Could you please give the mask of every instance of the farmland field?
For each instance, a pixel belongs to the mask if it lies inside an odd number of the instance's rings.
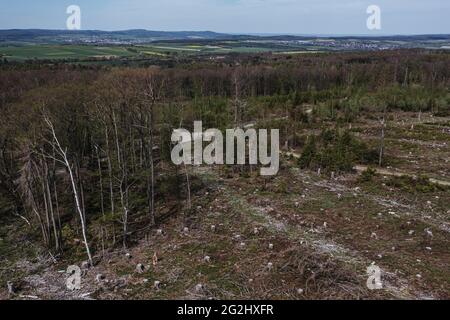
[[[133,53],[129,51],[124,47],[109,47],[93,46],[59,45],[31,45],[29,46],[20,46],[12,47],[14,46],[0,47],[0,55],[9,59],[14,60],[43,59],[66,59],[71,58],[78,59],[92,57],[128,57],[133,55]]]
[[[3,43],[0,47],[0,57],[12,61],[23,62],[27,60],[70,60],[74,61],[93,60],[123,60],[144,59],[159,57],[166,57],[170,55],[187,56],[221,55],[231,53],[254,54],[259,53],[290,54],[361,50],[376,50],[403,47],[407,48],[414,46],[432,49],[444,49],[447,42],[437,41],[430,41],[423,43],[414,43],[390,40],[382,41],[368,40],[364,42],[357,42],[351,39],[328,40],[319,38],[305,41],[288,39],[267,40],[263,39],[257,40],[201,40],[159,41],[148,43],[127,43],[117,40],[117,44],[105,41],[105,43],[99,41],[90,43],[70,44]]]
[[[210,54],[221,54],[233,52],[240,53],[252,53],[276,51],[280,50],[268,47],[248,46],[238,43],[227,43],[220,45],[206,45],[177,44],[170,43],[166,44],[143,45],[129,46],[121,46],[77,45],[41,45],[7,46],[0,46],[0,57],[13,61],[23,61],[33,59],[45,60],[72,59],[79,60],[97,58],[105,58],[109,59],[118,58],[131,58],[144,57],[148,55],[153,56],[162,56],[175,53],[185,55]],[[290,53],[285,50],[284,53]]]

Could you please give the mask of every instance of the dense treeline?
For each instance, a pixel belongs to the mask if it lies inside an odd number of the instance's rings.
[[[200,59],[176,64],[172,67],[106,67],[57,64],[3,65],[0,74],[0,176],[1,206],[6,211],[21,216],[33,230],[38,230],[45,245],[56,252],[61,252],[77,238],[91,261],[94,253],[119,244],[128,247],[135,234],[149,232],[157,224],[161,214],[157,212],[158,203],[176,203],[170,212],[183,212],[188,216],[190,209],[190,194],[195,191],[195,179],[189,175],[189,168],[177,168],[169,160],[171,131],[180,126],[190,128],[194,120],[203,120],[205,127],[226,128],[256,122],[267,127],[279,127],[287,146],[296,147],[299,143],[296,132],[302,127],[326,118],[350,123],[361,110],[379,111],[398,108],[407,111],[430,111],[441,115],[449,112],[450,56],[446,53],[429,53],[418,51],[394,51],[392,52],[301,55],[228,56],[223,59]],[[329,154],[340,154],[340,150],[332,147],[319,152],[310,140],[301,163],[303,167],[317,167],[330,161]],[[329,131],[323,137],[322,141],[333,141],[353,152],[356,158],[363,158],[367,155],[360,153],[367,147],[354,144],[347,133],[336,133],[334,139]],[[344,158],[336,167],[337,171],[349,167]]]

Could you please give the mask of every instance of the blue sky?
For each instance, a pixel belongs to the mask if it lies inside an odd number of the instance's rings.
[[[234,33],[278,33],[311,34],[411,34],[450,33],[450,0],[278,0],[69,0],[0,0],[0,29],[21,28],[34,28],[65,29],[67,16],[66,9],[71,4],[80,5],[82,13],[82,29],[118,30],[139,28],[153,30],[207,30]],[[374,3],[382,9],[382,31],[369,31],[366,27],[366,8]]]

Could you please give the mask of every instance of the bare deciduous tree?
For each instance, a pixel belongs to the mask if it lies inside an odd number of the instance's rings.
[[[89,261],[90,265],[93,266],[93,261],[87,238],[86,226],[85,222],[85,218],[81,204],[79,193],[76,183],[75,178],[73,171],[73,166],[70,162],[67,155],[67,150],[62,147],[59,141],[54,128],[53,124],[50,119],[46,116],[44,116],[44,120],[51,132],[53,140],[52,146],[60,159],[56,157],[54,160],[58,161],[64,165],[68,172],[71,184],[77,212],[78,212],[80,219],[83,239],[85,246],[86,251]]]

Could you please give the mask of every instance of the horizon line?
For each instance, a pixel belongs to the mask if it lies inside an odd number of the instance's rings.
[[[359,37],[385,37],[408,36],[434,36],[438,35],[445,36],[450,36],[450,33],[397,33],[389,34],[379,33],[375,34],[359,33],[350,34],[346,33],[329,34],[325,33],[307,33],[307,34],[287,32],[286,33],[280,32],[269,33],[265,32],[250,32],[248,33],[224,32],[208,30],[188,30],[184,29],[172,30],[161,30],[140,28],[120,29],[109,30],[103,29],[87,29],[73,30],[63,29],[41,28],[10,28],[6,29],[0,29],[0,31],[28,31],[33,30],[44,31],[77,32],[97,31],[98,32],[116,32],[139,31],[176,33],[187,32],[207,32],[225,35],[242,36],[256,36],[260,37],[283,36],[312,37],[352,37],[350,36]]]

